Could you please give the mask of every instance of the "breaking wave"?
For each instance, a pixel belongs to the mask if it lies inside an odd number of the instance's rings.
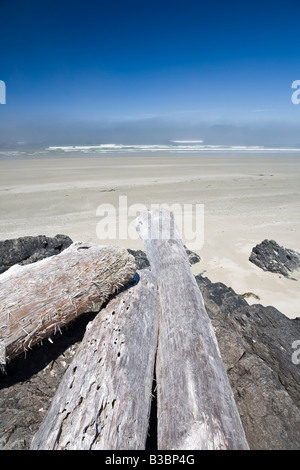
[[[300,152],[300,148],[277,148],[260,146],[224,145],[204,145],[202,140],[194,141],[172,140],[170,144],[164,145],[141,145],[135,144],[133,145],[117,144],[110,143],[106,144],[78,146],[50,146],[45,150],[59,152],[72,152],[95,153],[124,153],[147,152],[195,153],[202,152]]]

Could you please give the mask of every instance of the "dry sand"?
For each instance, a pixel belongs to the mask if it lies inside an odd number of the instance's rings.
[[[28,235],[43,235],[52,236],[61,233],[68,235],[74,240],[90,241],[101,244],[116,244],[132,248],[144,249],[139,239],[118,239],[118,229],[116,239],[99,239],[96,231],[97,225],[103,218],[96,214],[97,208],[103,204],[111,204],[118,210],[120,196],[126,196],[128,208],[133,204],[141,203],[148,207],[152,204],[164,203],[169,204],[205,204],[204,246],[197,251],[203,260],[192,268],[195,274],[202,273],[214,282],[223,282],[240,294],[251,292],[258,296],[260,300],[250,297],[247,302],[274,306],[290,318],[300,316],[300,274],[296,274],[297,281],[275,274],[265,272],[248,261],[252,247],[266,238],[276,240],[280,245],[300,251],[300,158],[295,156],[234,156],[230,155],[168,156],[153,156],[145,157],[130,156],[106,157],[86,157],[5,161],[0,161],[0,240]]]

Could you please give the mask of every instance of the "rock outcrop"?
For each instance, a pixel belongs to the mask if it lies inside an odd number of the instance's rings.
[[[300,449],[300,363],[296,364],[293,360],[293,346],[294,341],[300,340],[300,318],[290,319],[271,306],[267,307],[258,304],[249,306],[245,299],[221,283],[213,283],[199,274],[196,279],[204,298],[207,312],[210,317],[214,327],[223,360],[235,397],[250,448],[255,449]]]
[[[278,273],[288,278],[292,278],[291,273],[296,270],[300,270],[300,253],[290,249],[279,246],[277,242],[273,240],[264,240],[263,242],[255,246],[252,250],[249,260],[265,271],[269,271],[274,273]]]
[[[68,236],[59,234],[52,238],[43,235],[35,236],[28,236],[15,239],[9,239],[4,241],[0,241],[0,274],[4,272],[12,266],[16,264],[20,264],[23,265],[32,263],[43,259],[50,256],[56,255],[72,244],[72,240]]]

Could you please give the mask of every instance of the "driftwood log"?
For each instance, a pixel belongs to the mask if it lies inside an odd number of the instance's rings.
[[[152,271],[158,283],[160,308],[158,349],[156,363],[158,449],[189,449],[249,449],[230,385],[222,361],[219,349],[212,325],[206,312],[202,296],[194,277],[191,272],[187,256],[174,221],[174,215],[166,210],[143,212],[137,220],[137,230],[144,243]]]
[[[83,313],[90,311],[98,311],[103,303],[108,297],[132,278],[136,270],[134,259],[124,248],[108,246],[99,246],[88,243],[76,242],[58,255],[24,266],[15,265],[0,276],[0,365],[3,370],[7,362],[40,341],[54,333],[71,320]]]
[[[157,342],[158,326],[158,296],[156,283],[151,272],[145,270],[137,274],[140,278],[136,284],[116,296],[95,318],[89,325],[73,361],[66,372],[58,388],[49,410],[32,442],[31,450],[44,449],[118,450],[122,449],[141,450],[145,448],[149,420],[151,397],[151,391]]]

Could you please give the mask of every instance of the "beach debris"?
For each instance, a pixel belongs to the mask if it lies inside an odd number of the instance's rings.
[[[249,449],[246,438],[220,354],[212,326],[205,310],[202,296],[190,268],[188,257],[175,225],[172,232],[175,237],[159,240],[146,236],[159,226],[164,230],[174,218],[168,210],[142,213],[137,220],[137,230],[144,243],[151,268],[138,271],[135,278],[136,284],[117,294],[87,327],[83,340],[59,386],[49,409],[31,444],[31,449],[71,449],[140,450],[145,449],[150,415],[151,393],[154,375],[154,364],[156,360],[157,406],[157,449]]]
[[[159,338],[156,365],[157,397],[157,435],[158,449],[249,449],[235,401],[222,360],[213,328],[205,309],[204,302],[199,288],[191,271],[188,257],[182,242],[172,213],[164,209],[143,212],[137,219],[136,228],[144,244],[151,268],[158,285],[160,310],[159,319]]]
[[[32,441],[31,450],[50,450],[141,450],[145,448],[149,422],[153,376],[158,333],[158,294],[155,278],[148,269],[137,273],[134,283],[111,300],[103,310],[88,325],[83,339],[72,362],[63,377],[53,399],[49,409]]]
[[[25,266],[15,265],[0,276],[0,363],[3,370],[8,361],[25,351],[45,338],[49,338],[69,322],[83,313],[99,310],[108,297],[122,287],[134,276],[136,269],[134,259],[124,248],[109,246],[102,246],[81,242],[76,242],[59,254]]]
[[[245,299],[253,297],[254,299],[259,300],[260,300],[260,297],[256,294],[252,292],[248,291],[250,292],[246,292],[242,294],[240,294],[242,298],[243,297]]]
[[[295,280],[291,275],[292,272],[300,269],[300,253],[291,249],[285,248],[279,245],[276,241],[264,239],[264,241],[254,247],[252,250],[249,260],[256,265],[265,271],[269,271],[273,273],[278,273],[288,278]]]

